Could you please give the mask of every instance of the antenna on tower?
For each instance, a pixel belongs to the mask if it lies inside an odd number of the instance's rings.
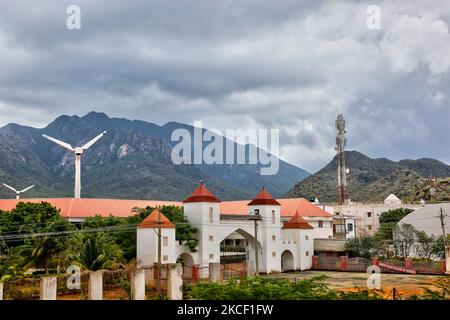
[[[345,121],[343,115],[339,114],[336,120],[336,147],[338,163],[338,205],[344,204],[348,202],[347,186],[347,182],[346,178],[347,172],[345,165],[345,154],[344,154],[346,143],[346,136]]]

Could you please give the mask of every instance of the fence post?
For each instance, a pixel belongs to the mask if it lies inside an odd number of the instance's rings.
[[[199,265],[192,265],[192,282],[194,283],[198,281],[199,277]]]
[[[0,300],[3,300],[3,292],[4,284],[0,282]]]
[[[145,300],[145,271],[142,269],[137,269],[133,272],[132,277],[132,292],[131,292],[133,301],[134,300]]]
[[[445,273],[450,275],[450,245],[448,246],[446,246],[448,247],[443,249],[446,250],[446,254],[445,257],[446,255],[445,264]]]
[[[347,270],[348,264],[348,256],[340,256],[340,269],[343,271]]]
[[[103,298],[103,272],[101,271],[98,271],[94,272],[90,272],[89,275],[89,300],[102,300]]]
[[[182,300],[183,296],[182,295],[182,283],[183,285],[182,277],[183,269],[181,264],[177,263],[173,264],[167,264],[167,296],[169,300]]]
[[[221,279],[221,264],[219,263],[209,263],[209,277],[211,281],[220,281]]]
[[[317,255],[313,255],[312,258],[312,269],[318,269],[319,265],[319,257]]]
[[[56,300],[57,292],[57,278],[55,277],[42,277],[40,283],[40,300]]]
[[[410,258],[406,258],[405,261],[405,268],[407,269],[411,269],[413,268],[412,263],[412,259]]]
[[[371,260],[371,265],[373,265],[378,266],[379,262],[379,258],[377,257],[372,257]]]

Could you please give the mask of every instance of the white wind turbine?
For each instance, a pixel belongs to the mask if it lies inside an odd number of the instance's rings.
[[[22,190],[17,190],[14,188],[4,183],[3,184],[4,186],[15,192],[16,196],[16,199],[20,199],[20,194],[25,192],[29,190],[35,186],[36,185],[32,185]]]
[[[75,153],[76,158],[75,159],[75,177],[74,198],[81,198],[81,173],[80,169],[81,161],[81,156],[85,150],[86,150],[99,140],[102,136],[106,134],[106,131],[103,132],[87,143],[81,147],[77,147],[73,148],[70,144],[66,143],[52,137],[45,135],[43,137],[61,146],[70,151]]]

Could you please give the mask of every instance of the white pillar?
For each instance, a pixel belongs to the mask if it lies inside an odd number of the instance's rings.
[[[102,271],[98,271],[94,272],[90,272],[89,277],[89,300],[102,300],[103,298],[103,275]]]
[[[209,263],[209,279],[212,281],[220,281],[221,279],[221,264],[219,263]]]
[[[182,285],[183,283],[182,278],[182,274],[183,270],[181,264],[167,264],[167,296],[169,300],[182,300],[183,297],[182,292]]]
[[[40,288],[40,300],[56,300],[57,292],[57,278],[55,277],[43,277],[42,279],[41,277]]]
[[[134,273],[132,279],[132,299],[135,300],[145,300],[145,270],[143,269],[136,269]]]
[[[3,300],[3,292],[4,284],[2,283],[0,283],[0,300]]]

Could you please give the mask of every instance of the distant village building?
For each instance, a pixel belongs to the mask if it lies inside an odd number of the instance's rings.
[[[391,205],[401,205],[402,203],[402,202],[396,195],[392,194],[391,194],[384,200],[384,204]]]
[[[373,235],[379,230],[379,216],[384,212],[400,208],[407,208],[415,210],[421,206],[417,204],[402,204],[402,201],[398,197],[391,193],[384,201],[383,203],[369,203],[351,202],[348,204],[334,206],[333,210],[335,220],[337,216],[344,216],[354,220],[355,234],[356,238],[363,235]]]

